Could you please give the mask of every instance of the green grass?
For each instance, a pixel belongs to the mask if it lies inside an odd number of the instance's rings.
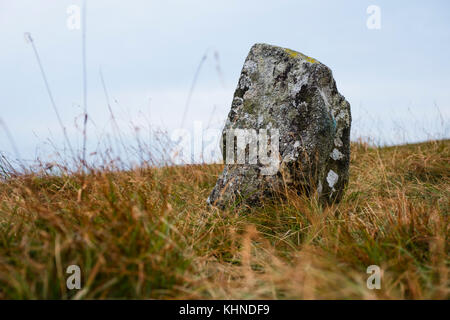
[[[341,203],[324,208],[313,199],[289,195],[284,199],[256,207],[240,207],[222,211],[207,206],[205,201],[222,169],[222,165],[191,165],[129,171],[94,171],[87,175],[75,174],[50,175],[44,172],[12,177],[0,183],[0,299],[100,299],[104,298],[227,299],[445,299],[449,297],[448,275],[449,257],[450,140],[376,149],[360,142],[353,144],[349,184]],[[80,266],[82,274],[82,290],[67,290],[66,285],[66,268],[73,264]],[[366,288],[366,268],[374,263],[383,269],[380,291]]]

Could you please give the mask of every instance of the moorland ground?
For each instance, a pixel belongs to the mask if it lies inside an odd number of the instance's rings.
[[[409,145],[379,148],[363,143],[353,143],[351,149],[350,182],[340,203],[325,207],[312,198],[289,194],[283,199],[254,207],[239,207],[221,211],[208,207],[205,201],[222,169],[222,165],[198,165],[146,168],[124,171],[109,169],[93,170],[87,174],[77,173],[52,174],[46,171],[18,175],[8,174],[4,169],[0,187],[0,299],[61,299],[134,298],[191,299],[445,299],[449,297],[448,267],[449,257],[450,139]],[[66,285],[68,265],[79,265],[82,276],[82,290],[68,290]],[[366,268],[376,264],[382,269],[381,290],[368,290]]]

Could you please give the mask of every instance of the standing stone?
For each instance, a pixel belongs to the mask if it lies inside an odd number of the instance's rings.
[[[222,149],[225,167],[207,201],[209,204],[224,208],[244,204],[252,206],[259,204],[261,200],[280,196],[288,190],[304,193],[310,196],[317,194],[322,202],[329,203],[340,201],[348,179],[350,152],[350,128],[351,120],[350,105],[338,91],[330,69],[318,61],[301,53],[280,47],[264,44],[255,44],[251,49],[245,61],[233,99],[231,108],[222,135]],[[271,158],[272,162],[262,161],[264,154]],[[238,141],[243,132],[244,138]]]

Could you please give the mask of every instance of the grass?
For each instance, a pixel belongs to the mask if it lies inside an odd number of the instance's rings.
[[[127,171],[109,169],[93,170],[88,174],[70,173],[51,174],[45,171],[7,177],[0,182],[0,299],[101,299],[105,298],[220,299],[448,299],[450,166],[450,139],[396,147],[376,148],[363,143],[352,143],[350,182],[341,203],[323,208],[313,199],[290,195],[284,200],[254,208],[239,207],[222,212],[206,206],[205,201],[222,169],[222,165],[196,165],[155,168],[138,168]],[[66,286],[66,267],[74,264],[80,266],[82,275],[82,290],[68,290]],[[374,264],[383,270],[380,290],[370,290],[366,287],[367,267]]]

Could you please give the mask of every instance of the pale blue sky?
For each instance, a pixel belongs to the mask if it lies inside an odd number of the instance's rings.
[[[88,111],[93,121],[89,126],[91,146],[109,130],[109,115],[99,76],[101,66],[119,124],[127,130],[133,125],[141,126],[151,124],[173,129],[179,127],[193,77],[203,55],[207,52],[207,59],[203,65],[193,94],[185,127],[190,129],[196,119],[219,127],[229,110],[233,92],[244,60],[251,45],[258,42],[266,42],[300,51],[321,61],[332,69],[339,90],[351,104],[353,117],[352,139],[369,136],[379,142],[394,143],[420,141],[432,136],[449,137],[448,122],[450,114],[450,2],[446,1],[241,1],[196,1],[89,0],[87,6]],[[82,112],[81,31],[67,29],[67,6],[82,4],[81,0],[0,0],[0,102],[0,117],[8,126],[23,157],[45,156],[52,149],[44,142],[49,138],[56,144],[61,143],[61,133],[45,89],[31,46],[24,41],[24,32],[31,33],[43,62],[56,102],[74,145],[80,145],[80,133],[74,125]],[[366,27],[367,7],[373,4],[381,7],[381,30],[370,30]],[[0,151],[12,152],[5,131],[0,127]],[[218,51],[219,65],[213,53]],[[222,73],[217,73],[218,64]]]

